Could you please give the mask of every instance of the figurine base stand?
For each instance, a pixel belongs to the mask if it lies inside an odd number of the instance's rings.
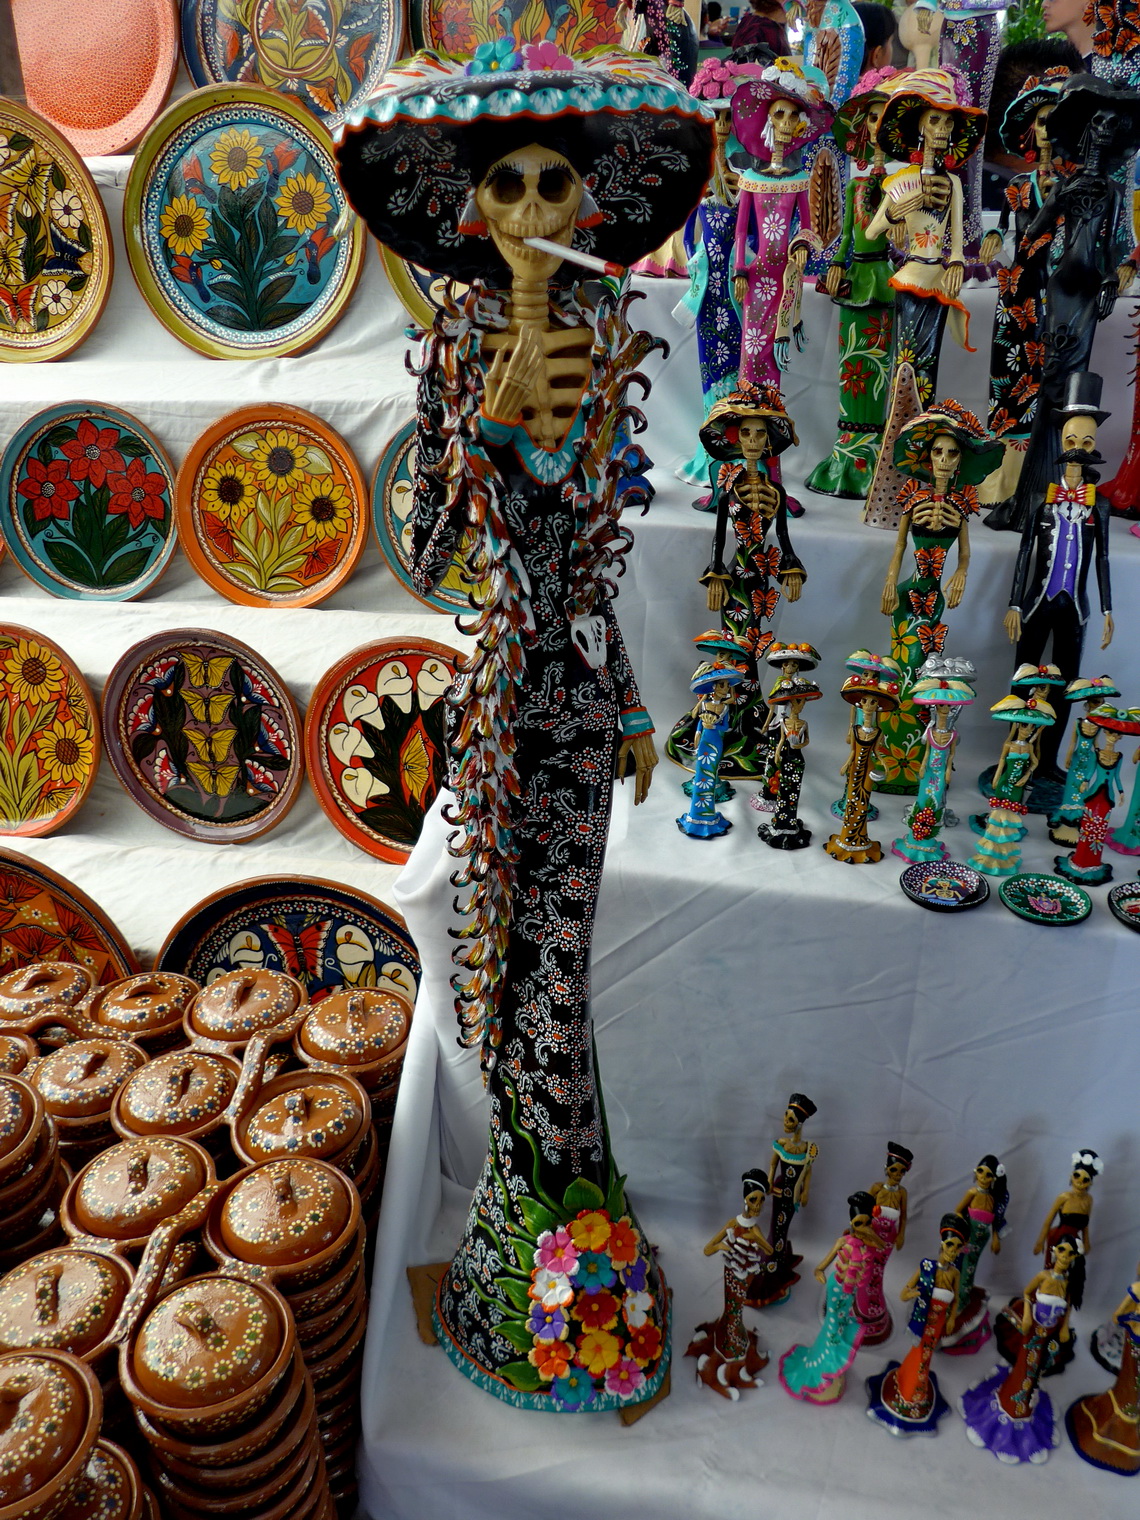
[[[923,1406],[903,1400],[897,1385],[897,1372],[901,1364],[892,1360],[885,1372],[865,1379],[869,1402],[867,1416],[882,1425],[893,1435],[899,1437],[937,1435],[937,1424],[949,1410],[950,1406],[940,1392],[934,1372],[928,1373],[931,1397]]]
[[[856,846],[848,844],[842,835],[837,833],[829,837],[823,847],[831,857],[846,863],[857,864],[877,862],[883,858],[882,845],[877,841],[870,841],[866,844]]]
[[[1108,863],[1082,868],[1074,865],[1070,855],[1060,855],[1054,858],[1054,867],[1057,874],[1075,883],[1085,886],[1093,886],[1106,884],[1113,879],[1113,868]]]
[[[762,824],[757,827],[757,835],[766,844],[772,848],[788,851],[805,848],[811,843],[812,832],[801,822],[796,830],[778,831],[770,824]]]
[[[1136,1354],[1130,1338],[1126,1337],[1121,1366],[1114,1386],[1100,1394],[1088,1395],[1072,1404],[1066,1412],[1065,1423],[1069,1439],[1078,1455],[1091,1465],[1124,1476],[1134,1476],[1140,1473],[1140,1408],[1138,1404]]]
[[[958,1406],[965,1422],[967,1437],[974,1445],[988,1450],[1001,1461],[1008,1464],[1041,1463],[1047,1460],[1050,1450],[1059,1445],[1060,1436],[1052,1404],[1048,1394],[1038,1389],[1032,1413],[1021,1419],[1014,1419],[1003,1410],[997,1398],[998,1391],[1009,1376],[1009,1369],[1003,1365],[960,1397]]]
[[[705,1333],[693,1339],[685,1353],[686,1357],[697,1357],[696,1379],[723,1397],[735,1401],[739,1399],[740,1392],[763,1386],[763,1380],[757,1375],[768,1365],[768,1354],[760,1351],[755,1330],[747,1330],[747,1349],[742,1357],[728,1357],[717,1346],[720,1321],[698,1324],[697,1331]]]
[[[676,821],[678,829],[690,838],[707,839],[721,837],[729,832],[733,827],[732,822],[717,812],[711,820],[696,820],[689,814],[680,815]]]

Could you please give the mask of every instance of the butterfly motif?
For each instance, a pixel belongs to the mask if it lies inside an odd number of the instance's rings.
[[[766,590],[754,590],[751,594],[751,603],[753,615],[760,618],[770,618],[774,615],[780,594],[778,588],[772,587]]]
[[[1023,346],[1026,362],[1032,366],[1039,367],[1044,364],[1045,356],[1045,344],[1036,340],[1026,339]]]
[[[285,972],[303,982],[310,994],[321,981],[321,963],[327,938],[333,926],[331,920],[305,914],[297,923],[297,916],[290,915],[269,920],[261,927],[281,957]]]
[[[13,326],[22,322],[30,323],[32,319],[33,301],[37,288],[34,282],[13,291],[0,286],[0,301]]]
[[[925,593],[921,593],[911,590],[908,594],[908,598],[915,617],[919,619],[930,619],[936,616],[936,608],[940,593],[936,590]]]
[[[1010,181],[1006,188],[1006,200],[1012,210],[1029,209],[1030,203],[1030,184],[1028,178],[1019,184]]]
[[[940,578],[945,562],[946,550],[940,546],[916,548],[914,555],[917,572],[921,578]]]
[[[207,694],[187,688],[183,690],[182,695],[194,718],[201,722],[213,725],[221,722],[226,715],[227,710],[234,699],[231,693],[227,691],[211,694]]]
[[[225,678],[232,663],[232,657],[228,655],[206,657],[190,651],[183,651],[181,657],[190,680],[194,686],[210,689],[218,686]]]
[[[1028,399],[1039,390],[1039,382],[1030,373],[1023,373],[1013,386],[1010,393],[1010,401],[1017,401],[1023,399]]]
[[[778,572],[781,561],[781,553],[778,547],[774,545],[761,551],[755,558],[755,565],[758,572],[774,575]]]
[[[230,728],[219,729],[212,734],[186,727],[185,734],[197,742],[197,758],[186,762],[186,769],[205,794],[220,797],[228,796],[235,789],[241,770],[237,763],[227,761],[227,756],[236,732]]]
[[[915,630],[919,642],[925,654],[940,653],[943,649],[946,635],[948,631],[948,625],[941,623],[933,624],[921,623],[916,626]]]
[[[1011,320],[1016,323],[1019,328],[1023,330],[1031,326],[1036,320],[1036,308],[1037,304],[1035,298],[1029,298],[1021,305],[1012,305],[1008,307],[1008,314]]]
[[[44,272],[53,275],[72,276],[83,273],[81,262],[87,251],[79,244],[65,237],[53,223],[49,229],[53,252],[44,265]]]

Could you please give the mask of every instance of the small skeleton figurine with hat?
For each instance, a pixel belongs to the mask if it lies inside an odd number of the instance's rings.
[[[691,678],[690,688],[699,699],[692,713],[696,726],[696,746],[694,754],[694,773],[690,791],[690,807],[676,820],[679,830],[693,838],[714,838],[727,833],[733,825],[716,808],[719,763],[735,699],[734,693],[748,678],[748,664],[742,659],[735,663],[719,657],[702,663]]]
[[[1050,840],[1059,845],[1074,845],[1078,842],[1085,797],[1097,773],[1095,751],[1104,738],[1105,730],[1090,721],[1091,714],[1100,706],[1122,695],[1108,675],[1097,677],[1077,677],[1064,689],[1064,700],[1075,714],[1073,730],[1065,763],[1065,783],[1060,803],[1048,820]],[[1083,712],[1077,712],[1078,703],[1083,707]]]
[[[923,737],[925,748],[915,801],[906,817],[907,835],[893,840],[891,852],[914,863],[935,863],[949,858],[949,851],[938,837],[946,816],[946,793],[953,768],[953,759],[958,737],[955,725],[963,708],[975,700],[974,688],[975,670],[971,662],[955,657],[931,656],[922,667],[911,693],[911,701],[929,716]]]
[[[769,667],[779,671],[779,679],[768,696],[768,712],[762,732],[763,751],[766,759],[766,768],[761,779],[761,790],[750,798],[749,807],[763,813],[772,813],[776,806],[776,787],[773,749],[779,721],[787,712],[780,707],[781,693],[786,693],[789,699],[804,676],[819,664],[820,655],[809,643],[787,644],[780,641],[774,641],[767,646],[764,658]]]
[[[803,752],[809,744],[808,726],[801,716],[804,703],[821,698],[820,688],[801,674],[788,678],[783,676],[768,696],[770,719],[777,736],[771,758],[772,771],[766,788],[774,798],[774,815],[771,822],[760,824],[757,829],[758,837],[772,848],[784,850],[802,849],[811,843],[811,832],[797,815],[804,772]]]
[[[1055,722],[1055,713],[1051,705],[1041,697],[1010,695],[991,706],[991,717],[1010,726],[993,774],[989,813],[971,816],[971,827],[983,836],[968,863],[973,868],[991,876],[1015,875],[1020,867],[1021,840],[1025,831],[1022,821],[1029,810],[1023,798],[1038,761],[1038,731]]]
[[[1083,797],[1083,809],[1076,848],[1070,854],[1054,858],[1057,874],[1082,885],[1102,885],[1112,880],[1114,870],[1102,859],[1107,836],[1109,815],[1123,793],[1119,777],[1124,755],[1116,748],[1120,735],[1140,736],[1140,713],[1121,710],[1109,704],[1102,704],[1089,713],[1089,722],[1104,733],[1104,741],[1093,749],[1093,768],[1086,785]]]
[[[846,778],[842,828],[825,842],[823,848],[834,858],[853,864],[876,862],[882,858],[882,845],[868,836],[867,827],[875,752],[880,740],[880,720],[883,713],[894,712],[900,703],[901,674],[897,663],[884,657],[875,657],[884,668],[881,674],[871,670],[860,670],[845,679],[840,695],[859,713],[849,729],[850,753],[842,772]]]

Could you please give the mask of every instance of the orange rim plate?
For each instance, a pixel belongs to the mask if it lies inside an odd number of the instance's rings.
[[[179,472],[176,488],[177,529],[183,550],[203,579],[230,601],[247,606],[307,607],[323,600],[350,576],[365,546],[370,508],[364,479],[348,445],[331,427],[309,412],[282,404],[245,407],[215,422],[193,443]]]
[[[94,781],[100,758],[99,712],[94,698],[77,667],[66,653],[42,634],[14,625],[0,624],[0,834],[19,837],[35,837],[54,832],[79,810]]]
[[[124,939],[102,910],[67,879],[21,853],[0,848],[0,975],[39,961],[67,961],[90,970],[98,986],[140,971],[141,967]]]

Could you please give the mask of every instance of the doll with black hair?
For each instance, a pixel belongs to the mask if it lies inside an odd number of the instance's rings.
[[[945,1332],[940,1345],[942,1351],[952,1355],[972,1355],[991,1338],[988,1294],[974,1282],[981,1256],[988,1242],[993,1255],[999,1254],[1009,1200],[1009,1190],[1004,1166],[996,1155],[987,1152],[974,1169],[972,1184],[959,1203],[956,1212],[967,1221],[968,1235],[958,1258],[959,1282],[954,1326]]]
[[[773,1249],[760,1230],[758,1220],[770,1188],[767,1175],[758,1167],[742,1175],[744,1211],[731,1219],[704,1247],[705,1256],[723,1253],[724,1311],[716,1321],[697,1325],[698,1335],[687,1348],[686,1355],[697,1357],[697,1379],[722,1396],[736,1401],[740,1390],[761,1386],[760,1372],[768,1363],[768,1354],[759,1350],[755,1331],[744,1326],[742,1314],[748,1281],[763,1268]]]
[[[863,1345],[877,1345],[889,1339],[893,1329],[892,1317],[883,1292],[883,1274],[892,1251],[904,1247],[907,1221],[907,1190],[903,1182],[913,1163],[913,1151],[898,1142],[890,1141],[887,1146],[884,1179],[876,1181],[868,1190],[875,1201],[872,1230],[880,1243],[873,1252],[868,1273],[856,1292],[855,1311],[866,1330]]]
[[[785,1301],[800,1278],[796,1270],[803,1257],[792,1252],[789,1236],[794,1215],[808,1203],[813,1165],[818,1155],[817,1147],[802,1138],[802,1125],[817,1112],[816,1105],[804,1093],[790,1094],[783,1116],[782,1134],[774,1140],[768,1174],[769,1190],[772,1198],[771,1251],[762,1271],[751,1279],[746,1302],[752,1307],[763,1308]]]

